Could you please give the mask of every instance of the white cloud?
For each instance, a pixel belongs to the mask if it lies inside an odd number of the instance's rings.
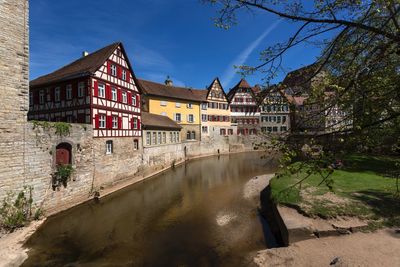
[[[243,65],[254,50],[258,47],[262,40],[268,36],[280,23],[283,20],[279,19],[272,24],[256,39],[239,54],[229,65],[221,79],[222,81],[223,87],[227,87],[232,81],[236,73],[236,69],[233,67]]]

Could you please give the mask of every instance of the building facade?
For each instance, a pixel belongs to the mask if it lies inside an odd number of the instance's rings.
[[[231,120],[231,126],[237,127],[237,135],[254,135],[258,133],[259,129],[260,114],[259,110],[259,106],[255,95],[251,87],[245,79],[241,79],[237,85],[230,90],[228,94],[228,98],[230,102]]]
[[[182,127],[173,121],[169,118],[165,116],[153,114],[146,112],[142,112],[142,116],[143,134],[144,139],[143,146],[146,147],[150,147],[181,143],[180,132]]]
[[[208,88],[206,96],[206,102],[201,103],[201,133],[203,138],[219,136],[233,135],[233,129],[231,126],[230,112],[228,99],[218,78],[215,78]]]
[[[174,86],[170,83],[163,84],[144,80],[139,80],[140,85],[144,93],[144,106],[146,111],[150,113],[159,115],[166,116],[182,127],[180,139],[182,141],[189,141],[200,140],[200,127],[201,123],[200,116],[200,105],[204,98],[203,93],[206,90],[197,90]]]
[[[261,93],[260,114],[260,128],[262,133],[275,133],[273,134],[287,133],[290,129],[290,116],[289,103],[287,99],[278,91],[276,87],[271,87]]]
[[[135,147],[139,147],[141,143],[141,97],[132,68],[122,43],[114,43],[90,54],[84,53],[81,58],[49,74],[40,77],[30,82],[30,103],[28,116],[29,120],[52,121],[58,121],[89,124],[93,125],[93,133],[95,138],[131,137]],[[105,145],[108,153],[112,153],[112,140]]]

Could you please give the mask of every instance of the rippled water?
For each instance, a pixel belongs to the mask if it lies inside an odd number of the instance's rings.
[[[92,201],[51,217],[47,221],[34,235],[26,245],[30,248],[29,257],[23,266],[243,266],[249,264],[248,253],[266,247],[261,224],[257,214],[256,203],[243,198],[243,186],[251,177],[274,171],[274,167],[264,159],[260,159],[260,153],[243,153],[202,159],[192,161],[101,199],[99,203]]]

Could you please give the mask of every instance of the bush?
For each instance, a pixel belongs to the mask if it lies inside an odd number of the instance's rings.
[[[23,190],[19,192],[15,198],[15,193],[8,192],[6,198],[4,199],[0,209],[0,226],[5,229],[11,231],[17,228],[22,227],[28,222],[32,219],[32,212],[33,200],[32,195],[33,187],[29,186],[25,186]],[[33,218],[37,219],[41,216],[42,212],[40,209],[36,209]]]

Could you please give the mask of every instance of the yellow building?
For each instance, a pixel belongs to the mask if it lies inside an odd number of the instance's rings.
[[[182,127],[181,134],[181,141],[194,140],[200,140],[200,126],[201,122],[200,113],[200,105],[202,101],[204,101],[207,90],[198,90],[174,86],[172,85],[172,81],[168,80],[167,79],[166,84],[162,84],[150,81],[142,80],[138,80],[144,93],[144,98],[143,109],[148,112],[154,114],[166,116],[177,123]]]
[[[233,134],[233,130],[231,126],[229,104],[228,99],[218,78],[215,78],[208,88],[207,92],[206,101],[202,103],[201,108],[201,128],[203,137],[211,137],[231,135]]]

